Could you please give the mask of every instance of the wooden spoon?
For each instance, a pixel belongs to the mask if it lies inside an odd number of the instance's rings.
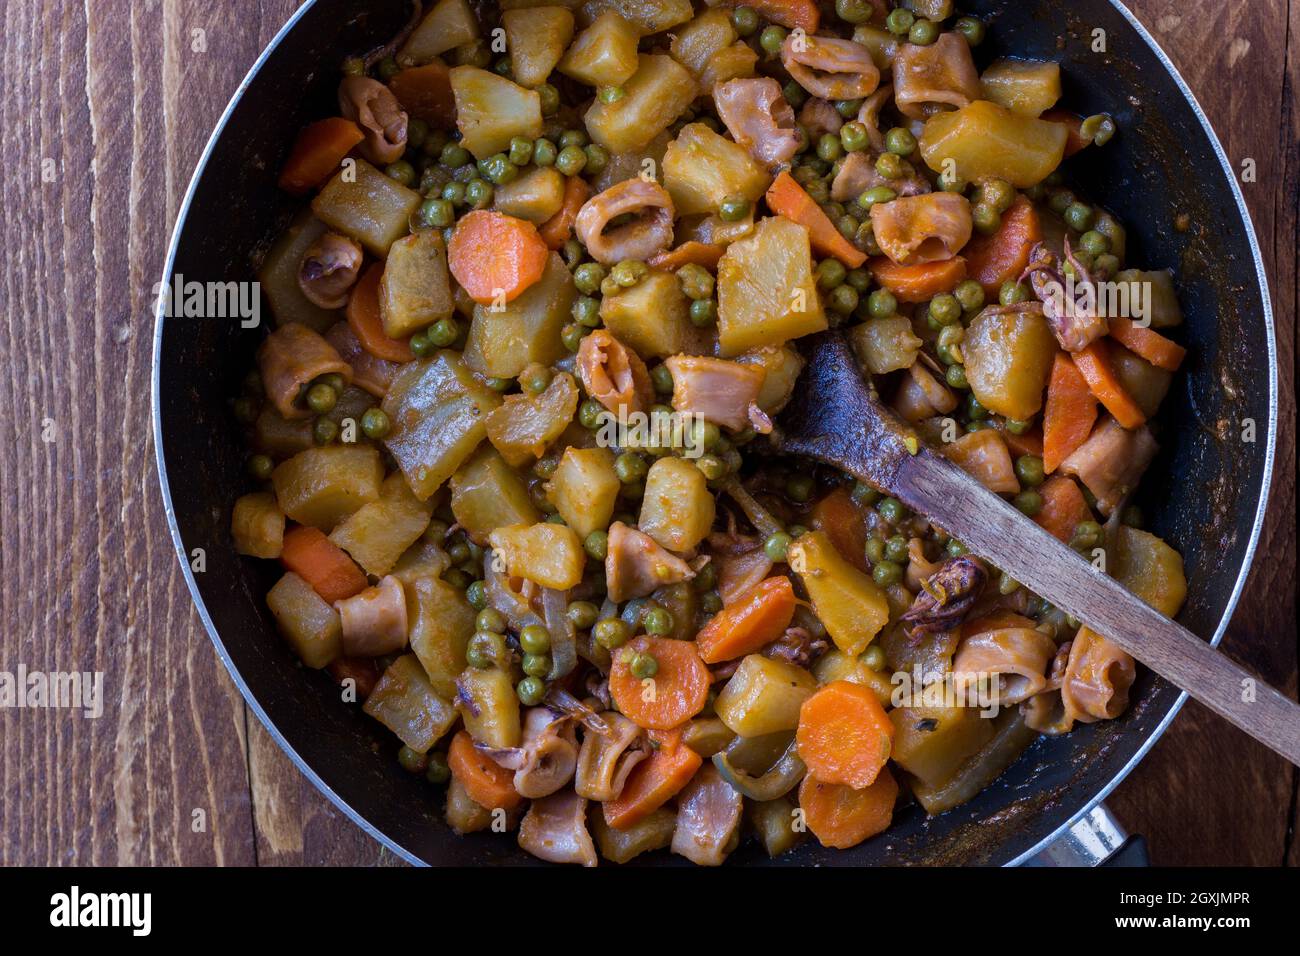
[[[1191,632],[1156,611],[1006,502],[914,437],[908,448],[909,428],[884,407],[865,384],[846,342],[834,332],[812,337],[808,363],[790,404],[782,413],[774,445],[779,451],[807,456],[833,466],[875,486],[941,526],[973,552],[1099,633],[1250,735],[1300,767],[1300,706],[1207,645]]]

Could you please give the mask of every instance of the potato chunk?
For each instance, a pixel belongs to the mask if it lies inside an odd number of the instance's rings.
[[[579,398],[576,380],[567,373],[557,373],[543,392],[537,395],[523,393],[507,396],[501,405],[486,417],[486,427],[489,440],[509,465],[519,467],[530,464],[545,453],[546,448],[560,436],[572,420],[577,409]]]
[[[392,429],[385,442],[417,497],[427,500],[472,453],[486,434],[485,421],[487,414],[500,405],[501,397],[475,378],[454,351],[443,350],[433,357],[406,364],[393,381],[382,406],[392,424]]]
[[[599,15],[589,27],[581,33],[561,61],[558,68],[561,73],[593,86],[620,86],[636,72],[639,35],[636,28],[616,12],[608,10]]]
[[[489,540],[496,553],[489,560],[503,559],[509,576],[523,578],[545,587],[563,591],[575,586],[581,581],[585,558],[581,543],[573,529],[563,525],[548,523],[538,523],[531,525],[517,525],[498,528],[489,535]]]
[[[392,730],[405,745],[420,753],[427,753],[454,725],[457,714],[451,703],[436,693],[415,655],[407,654],[396,659],[386,670],[363,706],[363,711]]]
[[[717,697],[714,710],[725,725],[739,736],[752,737],[796,729],[798,725],[800,708],[805,700],[816,690],[816,682],[811,673],[790,663],[769,658],[757,653],[746,656]]]
[[[480,160],[509,148],[511,138],[517,136],[534,139],[541,137],[543,126],[539,94],[494,73],[471,66],[458,66],[451,69],[450,76],[457,112],[457,124],[462,134],[461,144]]]
[[[698,82],[712,58],[739,39],[731,20],[730,10],[723,8],[713,8],[701,12],[674,34],[670,47],[670,54],[690,71]]]
[[[604,103],[597,99],[585,114],[586,125],[593,140],[613,153],[620,153],[643,149],[660,132],[668,127],[690,104],[698,93],[695,80],[686,69],[669,56],[644,54],[638,57],[637,72],[623,84],[625,95],[614,102]]]
[[[655,461],[647,474],[638,527],[659,544],[671,551],[684,552],[691,550],[710,532],[715,514],[715,502],[703,473],[693,463],[682,458],[667,456]]]
[[[663,163],[664,186],[670,193],[678,215],[715,214],[725,199],[738,196],[755,203],[766,191],[772,179],[765,169],[753,160],[746,149],[716,133],[703,123],[693,123],[684,127],[665,152]]]
[[[502,213],[537,224],[544,223],[562,208],[565,189],[565,177],[553,167],[537,167],[512,182],[495,188],[494,208]]]
[[[577,294],[572,275],[558,253],[551,253],[541,279],[499,310],[476,304],[463,357],[468,367],[485,377],[515,378],[530,362],[549,366],[565,354],[560,331],[570,319],[572,305]]]
[[[611,10],[618,13],[635,26],[643,36],[661,32],[679,24],[685,23],[692,18],[694,11],[691,0],[587,0],[581,7],[585,17],[594,18],[606,11]]]
[[[449,318],[454,310],[445,248],[441,234],[434,229],[415,233],[392,244],[380,283],[379,304],[385,333],[391,338],[404,338],[444,318]]]
[[[685,348],[690,332],[688,301],[675,275],[653,269],[640,283],[602,298],[599,315],[609,332],[644,358],[665,357],[682,352]]]
[[[751,349],[784,344],[788,340],[826,329],[828,324],[818,296],[813,276],[811,252],[807,229],[783,217],[775,216],[763,219],[755,228],[752,237],[732,243],[719,262],[718,273],[719,342],[721,355],[729,357]]]
[[[470,703],[462,707],[461,711],[466,730],[474,741],[495,748],[518,747],[522,737],[518,698],[510,674],[494,667],[484,670],[471,668],[464,671],[458,681],[460,693]]]
[[[1146,603],[1170,618],[1179,613],[1187,593],[1187,585],[1182,558],[1179,553],[1158,537],[1147,532],[1122,525],[1118,531],[1114,573],[1119,582]]]
[[[849,338],[858,361],[872,374],[880,375],[910,367],[915,361],[924,342],[914,334],[911,323],[907,317],[895,314],[887,317],[870,319],[855,327],[849,333]]]
[[[236,500],[232,513],[231,532],[236,551],[241,554],[262,558],[277,558],[281,555],[286,520],[283,512],[272,493],[258,492],[245,495]]]
[[[455,679],[466,667],[466,647],[475,629],[476,613],[466,599],[464,591],[438,578],[427,577],[416,580],[405,588],[411,649],[417,657],[432,686],[439,695],[450,700],[456,697]]]
[[[889,714],[895,729],[891,758],[900,766],[925,784],[934,786],[950,780],[964,762],[988,742],[994,734],[993,721],[983,718],[976,708],[915,706],[898,708]]]
[[[403,65],[419,65],[427,63],[443,53],[472,42],[479,37],[478,23],[468,0],[439,0],[422,20],[397,53],[397,61]]]
[[[1041,409],[1044,391],[1058,347],[1055,338],[1042,314],[1028,310],[1002,313],[981,312],[970,324],[963,345],[966,375],[975,397],[989,410],[1009,418],[1028,420]]]
[[[594,531],[606,529],[611,521],[621,486],[614,469],[614,455],[609,449],[600,447],[583,449],[570,447],[564,453],[549,484],[548,497],[566,523],[583,539]]]
[[[1000,177],[1023,189],[1037,185],[1061,164],[1068,133],[1065,125],[1018,114],[989,101],[978,100],[955,111],[937,113],[927,120],[920,139],[921,154],[930,169],[942,174],[950,172],[959,179],[974,181]]]
[[[506,33],[507,43],[511,58],[511,70],[516,82],[526,87],[534,88],[545,82],[565,52],[574,33],[574,17],[570,11],[560,6],[544,6],[527,9],[509,10],[503,12],[501,20]]]
[[[849,563],[840,555],[827,535],[821,531],[811,531],[800,536],[790,547],[788,553],[791,568],[798,573],[812,600],[816,613],[838,648],[846,654],[854,656],[861,653],[889,620],[889,606],[886,594],[870,577]]]
[[[316,669],[325,667],[342,654],[342,632],[340,614],[319,596],[305,580],[295,573],[287,572],[268,592],[266,600],[282,635],[305,666]]]
[[[380,577],[387,574],[406,550],[422,535],[432,516],[432,504],[415,497],[401,472],[395,472],[383,482],[379,499],[363,506],[333,530],[329,539],[349,553],[367,573]]]
[[[312,210],[318,219],[332,229],[361,243],[368,252],[381,258],[386,257],[392,244],[408,232],[410,217],[422,200],[421,194],[399,183],[362,159],[355,159],[354,176],[345,168],[329,180],[311,204]]]
[[[541,518],[529,496],[528,489],[522,477],[504,461],[495,448],[485,445],[451,477],[451,507],[456,520],[477,544],[486,545],[491,530],[507,525],[536,523]]]
[[[272,474],[272,484],[276,498],[286,515],[294,521],[328,531],[367,503],[379,498],[383,471],[377,448],[340,445],[332,445],[303,451],[277,466]]]
[[[1057,62],[998,58],[984,72],[980,81],[984,98],[1023,116],[1037,117],[1055,105],[1061,95],[1060,68]]]

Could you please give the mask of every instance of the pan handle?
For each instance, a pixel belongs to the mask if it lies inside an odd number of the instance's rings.
[[[1025,862],[1024,866],[1043,867],[1089,867],[1102,865],[1125,866],[1149,866],[1143,837],[1138,836],[1130,837],[1104,804],[1098,804],[1050,845]]]

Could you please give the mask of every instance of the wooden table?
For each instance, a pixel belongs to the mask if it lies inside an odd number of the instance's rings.
[[[0,334],[4,392],[0,396],[0,670],[103,670],[108,707],[97,721],[50,710],[0,711],[0,864],[369,864],[395,860],[330,805],[290,764],[247,710],[215,655],[192,607],[168,536],[153,465],[149,403],[152,285],[158,280],[177,207],[206,137],[247,68],[297,5],[297,0],[62,3],[6,5],[3,56],[11,66],[2,124],[5,265]],[[1251,581],[1224,648],[1277,684],[1295,693],[1295,410],[1294,371],[1300,118],[1296,110],[1300,0],[1132,0],[1131,4],[1195,89],[1234,164],[1254,158],[1258,181],[1244,186],[1270,275],[1278,327],[1282,414],[1271,513]],[[1295,865],[1297,771],[1193,704],[1110,800],[1122,822],[1149,838],[1156,863]]]

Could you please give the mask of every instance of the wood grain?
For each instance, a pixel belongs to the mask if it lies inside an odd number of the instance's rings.
[[[104,673],[105,714],[93,720],[65,710],[0,710],[0,864],[376,864],[394,861],[304,780],[246,711],[205,636],[176,565],[156,485],[149,425],[150,287],[158,279],[176,209],[207,135],[251,62],[298,5],[294,0],[98,0],[94,2],[5,3],[0,47],[11,70],[0,114],[5,261],[0,297],[0,488],[0,669],[90,670]],[[1300,129],[1295,103],[1300,5],[1294,0],[1132,0],[1130,5],[1180,66],[1234,159],[1255,158],[1259,181],[1244,187],[1269,268],[1279,335],[1283,416],[1270,520],[1254,573],[1224,646],[1284,689],[1295,690],[1294,319],[1297,296],[1296,240]],[[1294,842],[1296,773],[1280,760],[1193,704],[1111,801],[1128,827],[1147,834],[1157,863],[1300,864]]]

